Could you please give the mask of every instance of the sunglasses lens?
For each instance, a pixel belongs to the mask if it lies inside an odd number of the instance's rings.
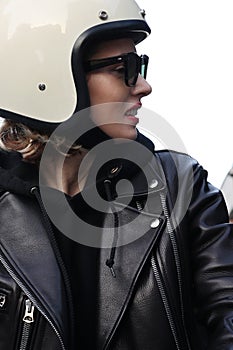
[[[134,86],[136,83],[139,71],[139,58],[136,53],[131,53],[127,55],[126,66],[127,64],[126,73],[126,82],[128,86]]]
[[[140,58],[136,53],[129,53],[127,57],[126,64],[126,73],[125,80],[127,85],[131,87],[135,85],[137,81],[139,73],[140,73],[143,78],[146,79],[147,70],[148,62],[148,56],[144,55],[143,54]]]

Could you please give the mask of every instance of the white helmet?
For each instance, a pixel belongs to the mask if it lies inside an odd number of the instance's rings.
[[[104,38],[121,37],[127,33],[133,37],[136,44],[141,41],[151,32],[144,18],[145,14],[133,0],[9,0],[0,0],[0,117],[7,118],[26,123],[30,126],[45,126],[51,130],[60,123],[68,120],[75,112],[88,106],[89,101],[83,65],[83,55],[92,40],[95,42]]]

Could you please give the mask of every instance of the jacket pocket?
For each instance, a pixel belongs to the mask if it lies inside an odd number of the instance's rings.
[[[0,270],[0,349],[15,350],[15,345],[18,329],[19,312],[18,311],[18,297],[21,295],[15,291],[12,284],[8,279],[3,276]],[[18,296],[15,298],[14,290]]]

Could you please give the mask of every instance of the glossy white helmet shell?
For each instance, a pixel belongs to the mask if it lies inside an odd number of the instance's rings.
[[[79,101],[78,86],[79,72],[74,73],[74,68],[80,48],[85,40],[96,32],[101,33],[127,29],[132,32],[140,32],[144,35],[139,41],[143,39],[150,31],[144,19],[144,13],[133,0],[0,0],[0,117],[19,120],[19,115],[23,121],[27,119],[48,123],[60,123],[69,119],[78,108]]]

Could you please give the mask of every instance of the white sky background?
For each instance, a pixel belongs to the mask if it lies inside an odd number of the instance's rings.
[[[152,96],[144,98],[143,106],[156,112],[175,128],[184,143],[188,153],[198,160],[209,172],[209,181],[218,187],[220,187],[233,162],[233,156],[231,152],[233,140],[231,127],[233,111],[233,0],[197,0],[193,1],[187,0],[137,0],[138,4],[147,11],[146,19],[152,30],[152,34],[138,47],[138,53],[147,53],[150,57],[148,79],[153,88]]]

